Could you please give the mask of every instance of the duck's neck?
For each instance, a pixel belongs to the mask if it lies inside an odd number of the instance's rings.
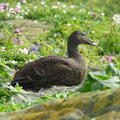
[[[68,45],[68,57],[73,59],[79,62],[81,62],[83,58],[83,57],[80,53],[78,49],[78,46]]]
[[[71,58],[79,62],[83,60],[83,58],[78,49],[78,45],[76,44],[75,39],[74,37],[70,36],[68,39],[67,46],[68,58]]]
[[[76,61],[76,63],[81,64],[81,62],[83,66],[84,65],[85,67],[85,63],[84,58],[80,53],[78,50],[78,47],[76,46],[77,47],[73,46],[69,46],[68,49],[68,58],[72,58],[71,59]]]
[[[68,46],[68,57],[71,58],[75,57],[80,56],[80,54],[78,50],[78,47],[76,46]]]

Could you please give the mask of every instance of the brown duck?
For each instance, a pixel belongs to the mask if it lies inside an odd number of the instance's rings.
[[[40,88],[48,88],[54,85],[61,85],[68,86],[72,86],[80,84],[83,80],[85,76],[86,72],[86,64],[83,57],[78,50],[78,45],[81,44],[97,45],[96,43],[87,38],[83,32],[79,31],[74,31],[69,37],[68,39],[67,46],[68,57],[56,56],[49,56],[38,59],[32,62],[27,63],[24,67],[19,70],[14,76],[13,82],[12,80],[11,83],[14,87],[16,84],[16,83],[20,83],[18,84],[24,88],[22,89],[36,91],[40,90]]]

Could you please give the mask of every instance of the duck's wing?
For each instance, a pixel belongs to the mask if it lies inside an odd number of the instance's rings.
[[[18,83],[22,82],[23,83],[28,83],[26,82],[30,81],[29,75],[30,76],[34,71],[33,66],[33,62],[28,62],[30,63],[25,64],[20,70],[16,72],[14,76],[12,82],[11,80],[11,85],[15,85],[18,81]],[[25,80],[24,81],[24,79],[25,79]]]
[[[67,59],[69,58],[66,58],[58,56],[47,56],[49,57],[45,57],[37,60],[33,63],[33,67],[35,71],[39,76],[44,77],[42,76],[46,76],[50,73],[59,71],[57,72],[60,72],[62,70],[71,70],[72,65],[71,64],[69,60]]]
[[[57,56],[47,56],[49,57],[45,57],[32,62],[25,65],[21,70],[16,73],[14,78],[13,83],[17,82],[22,84],[22,83],[25,84],[30,83],[41,84],[38,86],[44,87],[51,86],[57,84],[63,84],[64,81],[66,81],[62,79],[69,76],[67,76],[67,72],[69,74],[71,73],[72,75],[72,67],[70,61],[69,62],[68,58],[61,57]]]

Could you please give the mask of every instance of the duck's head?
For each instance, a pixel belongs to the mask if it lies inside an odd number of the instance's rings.
[[[84,32],[78,31],[74,31],[70,36],[68,42],[69,44],[73,44],[74,46],[78,46],[80,44],[85,44],[92,45],[96,46],[97,44],[97,43],[92,41],[88,38]]]

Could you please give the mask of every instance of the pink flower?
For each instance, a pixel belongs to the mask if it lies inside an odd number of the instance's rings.
[[[24,44],[24,42],[23,41],[16,38],[13,38],[13,42],[20,44]]]
[[[20,12],[20,7],[16,7],[15,10],[15,12],[18,12],[16,13]]]
[[[22,35],[22,32],[20,28],[16,28],[14,31],[14,33],[17,33],[18,35]]]
[[[7,8],[9,4],[5,3],[0,3],[0,12],[4,12]]]
[[[111,62],[116,59],[115,58],[115,57],[111,55],[109,56],[103,56],[101,60],[104,62]]]
[[[107,62],[111,62],[116,59],[115,58],[114,56],[113,56],[108,56],[107,60],[109,61]]]
[[[94,16],[95,18],[96,14],[97,13],[92,12],[89,12],[87,13],[91,16]]]

